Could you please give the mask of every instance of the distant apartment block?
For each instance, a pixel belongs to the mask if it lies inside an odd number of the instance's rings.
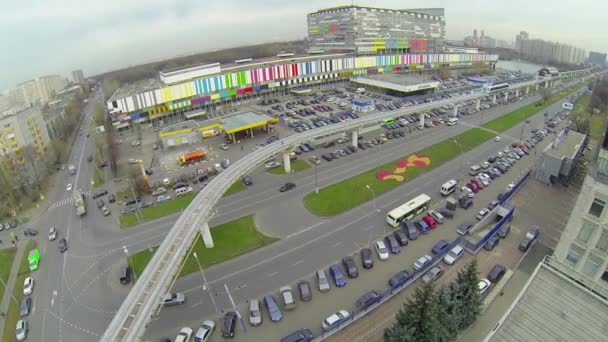
[[[589,56],[588,62],[591,64],[599,66],[605,66],[606,64],[607,53],[602,53],[590,51]]]
[[[0,117],[0,155],[4,157],[8,157],[17,164],[21,164],[24,162],[23,149],[27,146],[32,146],[34,150],[42,155],[47,152],[47,148],[49,144],[49,137],[41,111],[40,106],[33,106],[17,112]]]
[[[28,106],[35,105],[40,105],[45,103],[54,97],[57,92],[65,88],[69,84],[66,78],[56,75],[51,75],[34,79],[20,84],[9,91],[14,100],[14,105],[18,105],[20,104]]]
[[[355,6],[340,6],[321,10],[307,15],[308,37],[311,49],[332,52],[371,53],[388,52],[425,53],[423,52],[435,53],[443,51],[445,36],[445,20],[443,8],[415,9],[389,9]]]
[[[529,39],[528,32],[522,31],[516,37],[516,47],[517,49],[523,57],[529,57],[544,62],[555,62],[563,64],[581,64],[586,62],[586,51],[582,49],[566,44],[555,42],[546,41],[541,39]]]
[[[83,70],[80,69],[72,71],[72,78],[73,82],[79,84],[79,83],[83,83],[85,79],[84,76]]]

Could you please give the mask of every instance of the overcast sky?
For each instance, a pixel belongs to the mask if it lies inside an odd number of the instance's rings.
[[[240,45],[306,37],[306,14],[319,9],[336,5],[350,4],[350,1],[330,0],[287,1],[281,0],[110,0],[99,1],[67,0],[0,0],[0,33],[2,49],[0,56],[0,89],[5,89],[34,77],[49,74],[68,74],[72,69],[82,68],[86,76],[131,65],[197,52],[207,51]],[[394,8],[445,7],[447,39],[461,39],[475,28],[493,37],[513,41],[516,33],[525,29],[534,37],[568,43],[585,49],[604,52],[608,51],[606,23],[608,19],[608,0],[578,0],[574,2],[565,0],[410,0],[354,1],[357,5]]]

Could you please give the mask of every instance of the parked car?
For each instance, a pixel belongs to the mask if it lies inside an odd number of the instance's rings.
[[[28,316],[30,313],[32,304],[32,300],[31,296],[27,296],[23,298],[20,305],[20,317],[22,318]]]
[[[336,264],[334,264],[329,267],[329,272],[334,281],[335,286],[338,287],[343,287],[347,284],[347,280],[341,268]]]
[[[271,162],[267,162],[264,166],[265,169],[272,169],[280,166],[282,165],[278,162],[274,161],[269,161]]]
[[[237,316],[235,312],[231,311],[230,311],[226,313],[225,313],[222,320],[222,327],[221,331],[222,333],[222,337],[230,337],[230,338],[234,337],[235,333],[236,320]]]
[[[479,220],[483,220],[489,213],[490,212],[489,209],[485,208],[482,208],[478,213],[476,217]]]
[[[461,235],[465,235],[466,234],[472,229],[474,225],[472,222],[467,221],[463,223],[457,228],[457,233]]]
[[[443,260],[446,264],[451,265],[455,263],[463,256],[464,252],[464,248],[460,245],[456,245],[444,256]]]
[[[310,287],[310,283],[307,281],[299,281],[296,286],[297,286],[300,300],[305,301],[310,301],[312,298],[312,292]]]
[[[444,270],[441,266],[437,265],[438,266],[435,266],[425,273],[426,274],[422,277],[422,281],[426,284],[430,283],[438,278],[443,275],[444,271]]]
[[[377,303],[381,300],[382,297],[380,293],[376,291],[369,291],[360,297],[356,302],[356,307],[360,310],[365,310],[371,306]]]
[[[297,186],[296,185],[295,183],[287,182],[280,188],[280,192],[285,192],[293,189]]]
[[[309,329],[300,329],[286,336],[279,341],[281,342],[308,342],[312,341],[314,337],[312,333]]]
[[[488,280],[493,283],[497,283],[504,275],[506,271],[506,267],[500,264],[496,264],[490,271],[487,276]]]
[[[388,285],[393,289],[399,288],[413,278],[414,273],[411,273],[406,270],[399,272],[390,278],[388,282]]]
[[[497,236],[503,239],[507,237],[511,229],[510,224],[506,223],[498,230],[497,235]]]
[[[342,262],[347,272],[348,277],[350,278],[354,278],[358,277],[359,274],[358,269],[355,262],[353,258],[349,256],[342,258]]]
[[[388,260],[389,256],[389,253],[383,240],[377,240],[375,244],[376,251],[380,260],[385,261],[383,260]]]
[[[500,239],[497,235],[493,235],[493,236],[489,238],[483,246],[484,249],[490,251],[494,249],[498,243],[499,243]]]
[[[444,223],[445,219],[443,215],[437,211],[433,210],[430,210],[429,213],[436,221],[436,222],[440,224]]]
[[[16,336],[16,340],[19,341],[23,341],[26,339],[28,331],[27,321],[23,320],[19,320],[16,325],[16,331],[15,329]]]
[[[262,317],[261,313],[259,300],[256,298],[249,300],[249,321],[250,325],[255,326],[259,326],[262,322]]]
[[[520,243],[518,247],[522,252],[526,252],[534,243],[537,239],[538,238],[540,229],[538,225],[532,225],[528,230],[528,231]]]
[[[283,315],[276,301],[272,295],[267,295],[265,296],[264,297],[264,302],[266,307],[268,311],[269,317],[271,321],[276,322],[282,320],[283,316]]]
[[[432,254],[435,255],[441,254],[447,251],[449,247],[449,241],[445,240],[441,239],[443,240],[439,240],[432,248]]]
[[[432,257],[429,255],[423,255],[415,261],[414,265],[414,269],[417,270],[419,270],[423,268],[426,264],[431,262],[432,261]]]
[[[249,186],[253,185],[252,178],[248,175],[241,177],[241,181],[242,181],[244,185]]]
[[[408,243],[407,237],[403,230],[398,229],[393,232],[394,237],[400,246],[406,246]]]
[[[296,306],[295,301],[292,290],[290,286],[282,286],[279,291],[281,298],[283,302],[284,308],[286,310],[291,310],[295,309]]]
[[[166,306],[171,306],[184,304],[186,300],[184,293],[167,293],[163,298],[163,305]]]
[[[411,222],[407,221],[403,223],[403,230],[405,231],[407,236],[409,240],[416,240],[418,237],[418,232],[416,226]]]
[[[327,332],[337,327],[344,322],[350,318],[350,313],[345,310],[341,310],[331,315],[325,319],[322,323],[322,329]]]
[[[422,218],[422,219],[427,225],[430,229],[434,229],[437,225],[437,221],[430,215],[427,215]]]
[[[55,240],[57,236],[57,232],[55,227],[53,226],[52,225],[49,229],[49,233],[48,235],[49,241],[51,241]]]
[[[424,221],[420,220],[416,220],[414,224],[422,234],[426,234],[429,233],[430,229],[427,224]]]
[[[437,210],[443,217],[448,218],[452,218],[454,217],[454,213],[453,211],[446,208],[440,208]]]
[[[324,270],[318,270],[316,274],[317,274],[317,279],[318,287],[320,292],[328,292],[330,289],[330,284]]]
[[[478,284],[478,288],[480,296],[481,295],[483,295],[487,292],[491,285],[491,282],[487,279],[483,278]]]
[[[364,268],[372,268],[374,263],[373,262],[372,250],[369,248],[362,248],[360,251],[361,261]]]
[[[401,250],[399,244],[394,236],[394,235],[391,234],[385,237],[385,243],[392,254],[396,254],[400,253]]]

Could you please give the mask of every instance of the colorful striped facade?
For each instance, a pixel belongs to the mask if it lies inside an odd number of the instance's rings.
[[[216,75],[203,77],[172,85],[160,86],[156,89],[139,92],[129,96],[112,98],[106,103],[112,115],[115,125],[145,121],[159,115],[178,109],[197,108],[214,101],[258,92],[276,87],[294,85],[302,86],[308,82],[405,70],[419,70],[470,64],[476,62],[496,62],[498,55],[476,54],[401,54],[399,55],[387,55],[365,56],[343,55],[338,58],[324,58],[320,56],[316,59],[298,62],[296,57],[293,61],[276,61],[268,64],[254,63],[250,66],[240,66],[238,71],[224,71]]]

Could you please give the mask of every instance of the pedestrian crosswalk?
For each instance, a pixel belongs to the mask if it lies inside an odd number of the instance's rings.
[[[67,197],[62,199],[54,202],[49,206],[49,210],[53,210],[59,208],[63,206],[70,205],[74,203],[74,198],[73,196],[69,196]],[[83,192],[83,193],[85,197],[89,197],[91,193],[90,189],[89,191]]]

